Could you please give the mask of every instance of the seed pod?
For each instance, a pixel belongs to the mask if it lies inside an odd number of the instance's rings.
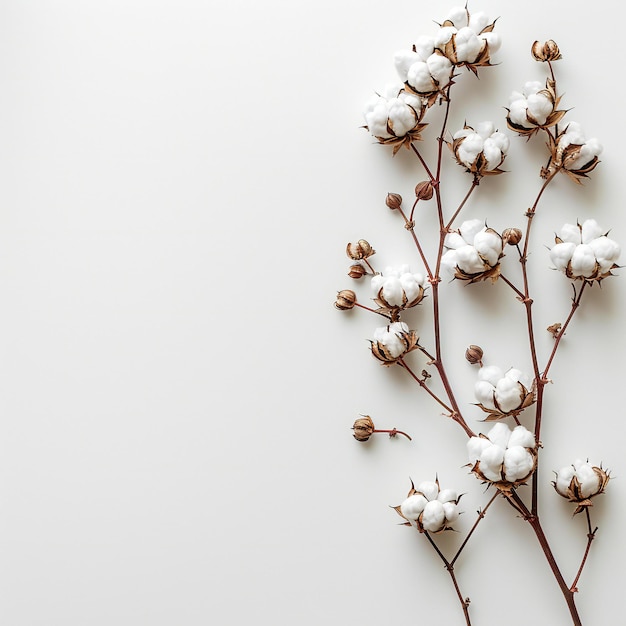
[[[353,435],[357,441],[364,442],[368,440],[374,432],[375,428],[374,424],[372,420],[369,416],[363,416],[356,420],[352,428],[354,432]]]
[[[517,228],[508,228],[503,231],[502,236],[503,241],[505,245],[518,245],[522,238],[522,231]]]
[[[355,292],[351,290],[343,290],[338,292],[336,300],[334,304],[335,307],[340,310],[348,310],[353,309],[357,301],[357,298]]]
[[[472,364],[482,364],[483,351],[481,347],[476,345],[471,344],[467,349],[465,353],[465,357],[468,362]]]
[[[355,264],[350,266],[348,274],[351,278],[355,279],[359,279],[363,277],[367,272],[366,268],[365,268],[360,264]]]
[[[395,193],[388,193],[386,199],[386,205],[389,209],[394,210],[399,209],[402,203],[402,198],[399,194]]]
[[[433,196],[434,191],[432,185],[430,181],[422,181],[416,185],[415,190],[415,194],[418,200],[430,200]]]
[[[361,238],[357,243],[348,243],[347,245],[346,252],[349,257],[354,260],[360,260],[365,259],[375,254],[375,251],[367,241]]]

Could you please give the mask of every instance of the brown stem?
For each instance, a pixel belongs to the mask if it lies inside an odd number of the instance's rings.
[[[417,383],[439,404],[450,414],[454,413],[452,408],[451,408],[444,402],[426,385],[425,381],[417,376],[406,363],[401,357],[397,362],[397,364],[404,368]]]
[[[496,498],[500,493],[497,489],[496,491],[485,507],[484,509],[478,511],[478,516],[468,534],[459,548],[453,559],[449,562],[452,567],[456,561],[469,540],[473,533],[476,529],[479,523],[484,517],[487,511]]]
[[[579,569],[573,582],[570,588],[573,594],[578,591],[577,586],[579,579],[581,575],[586,562],[587,558],[589,554],[591,545],[595,537],[597,531],[597,527],[592,530],[591,525],[591,521],[590,516],[589,507],[585,507],[585,511],[587,520],[588,531],[587,538],[587,543],[586,547]]]
[[[375,429],[371,432],[376,433],[388,433],[390,438],[391,437],[395,437],[397,435],[402,435],[406,437],[407,439],[411,440],[412,438],[406,433],[393,428],[394,429]]]
[[[391,321],[392,319],[393,318],[389,315],[385,313],[371,308],[357,302],[353,304],[355,306],[368,311],[382,316]]]
[[[421,245],[417,236],[414,230],[414,223],[406,217],[405,213],[404,213],[401,208],[397,210],[399,210],[405,221],[405,226],[410,232],[416,246],[429,278],[429,279],[433,279],[433,275]]]
[[[445,228],[447,232],[451,227],[457,217],[473,192],[479,184],[479,180],[475,175],[469,190],[452,217],[448,222]]]
[[[547,560],[551,570],[562,593],[569,609],[573,624],[573,626],[583,626],[574,600],[574,591],[572,591],[565,581],[556,561],[537,515],[530,512],[524,503],[514,490],[509,497],[515,504],[517,509],[523,514],[523,518],[530,524],[537,538]]]
[[[436,552],[443,562],[446,569],[450,576],[458,598],[461,605],[466,622],[466,626],[471,626],[471,622],[469,612],[469,605],[470,603],[469,598],[464,598],[462,594],[454,571],[454,567],[453,563],[448,561],[445,557],[428,532],[424,530],[424,534]]]

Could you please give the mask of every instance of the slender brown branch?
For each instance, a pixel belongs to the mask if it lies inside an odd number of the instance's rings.
[[[365,310],[382,316],[391,321],[392,317],[386,313],[383,312],[366,306],[357,302],[353,304],[355,305],[354,306]]]
[[[572,620],[574,626],[583,626],[574,600],[574,593],[570,588],[565,581],[549,544],[537,515],[530,512],[517,493],[513,491],[510,496],[510,500],[515,503],[517,510],[522,512],[524,518],[531,526],[537,538],[551,570],[568,606]]]
[[[516,293],[519,300],[523,302],[525,298],[525,297],[524,293],[520,290],[508,279],[503,274],[499,274],[499,278],[506,284]]]
[[[450,407],[443,401],[426,385],[425,381],[417,376],[406,363],[401,357],[397,362],[397,364],[404,368],[417,383],[439,404],[450,414],[452,414],[454,410]]]
[[[500,493],[497,489],[492,497],[484,508],[478,512],[478,516],[472,527],[459,548],[453,559],[449,562],[452,567],[456,561],[459,557],[462,551],[465,547],[470,538],[476,529],[479,523],[484,517],[487,511],[491,505],[495,500]]]
[[[423,249],[417,236],[414,229],[414,225],[413,221],[408,219],[400,207],[399,210],[401,214],[405,221],[405,226],[410,232],[429,278],[429,279],[433,279],[433,275]]]
[[[589,507],[585,507],[588,530],[587,537],[587,543],[585,551],[579,568],[575,578],[570,588],[571,592],[574,593],[578,591],[577,585],[588,557],[592,543],[596,535],[597,527],[592,531]]]
[[[445,228],[446,231],[450,230],[455,220],[474,191],[479,184],[479,179],[474,175],[470,188],[452,217],[448,222]]]
[[[424,530],[424,534],[442,561],[451,578],[456,593],[462,608],[466,622],[466,626],[471,626],[471,622],[469,612],[469,598],[464,598],[459,586],[454,570],[453,564],[447,560],[441,551],[428,532]]]

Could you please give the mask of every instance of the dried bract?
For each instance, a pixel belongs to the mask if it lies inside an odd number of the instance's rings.
[[[544,62],[560,60],[562,57],[558,46],[554,40],[548,40],[542,44],[538,41],[534,42],[531,48],[531,53],[535,61]]]

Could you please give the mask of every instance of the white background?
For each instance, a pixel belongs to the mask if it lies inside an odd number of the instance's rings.
[[[421,268],[398,217],[383,206],[388,190],[409,198],[422,172],[408,151],[394,158],[359,127],[364,100],[395,78],[392,55],[435,29],[453,3],[347,1],[2,0],[0,12],[0,621],[8,626],[194,625],[463,624],[462,616],[446,573],[423,537],[401,525],[395,511],[413,481],[434,479],[465,494],[459,532],[439,539],[446,553],[453,552],[488,497],[465,466],[465,437],[401,371],[383,369],[369,354],[367,341],[378,321],[368,314],[341,314],[332,307],[336,290],[354,286],[346,275],[345,243],[364,237],[377,248],[377,267],[406,262]],[[582,188],[561,177],[549,188],[540,207],[531,261],[540,352],[544,362],[552,341],[543,328],[566,317],[571,289],[565,277],[550,270],[546,248],[562,223],[593,217],[624,243],[623,133],[617,111],[622,46],[618,24],[609,2],[507,3],[484,0],[470,4],[494,17],[504,42],[499,66],[460,76],[450,128],[493,118],[502,130],[508,95],[530,78],[544,80],[546,69],[528,55],[531,41],[553,37],[565,56],[556,66],[565,109],[605,146],[601,164]],[[623,625],[620,610],[625,464],[622,396],[626,278],[623,274],[588,292],[551,371],[543,436],[541,507],[545,526],[568,582],[574,575],[586,544],[584,519],[550,488],[551,471],[580,457],[609,466],[615,478],[592,509],[599,533],[580,583],[579,605],[585,626]],[[502,501],[494,505],[456,568],[476,626],[569,623],[565,604],[530,530]],[[442,300],[449,368],[473,428],[482,429],[472,395],[475,370],[462,359],[466,344],[482,344],[488,363],[529,369],[522,307],[503,284],[444,285]],[[504,176],[482,182],[464,215],[485,219],[497,230],[524,224],[523,214],[541,185],[537,173],[546,156],[542,139],[529,142],[513,136]],[[414,441],[379,436],[363,446],[352,439],[350,427],[359,413],[371,414],[378,426],[403,428]],[[446,159],[446,198],[452,207],[464,194],[470,179]],[[411,318],[427,346],[431,340],[426,306]],[[507,255],[504,271],[517,281],[517,264]],[[433,224],[425,203],[417,228]],[[433,143],[435,124],[424,135]]]

